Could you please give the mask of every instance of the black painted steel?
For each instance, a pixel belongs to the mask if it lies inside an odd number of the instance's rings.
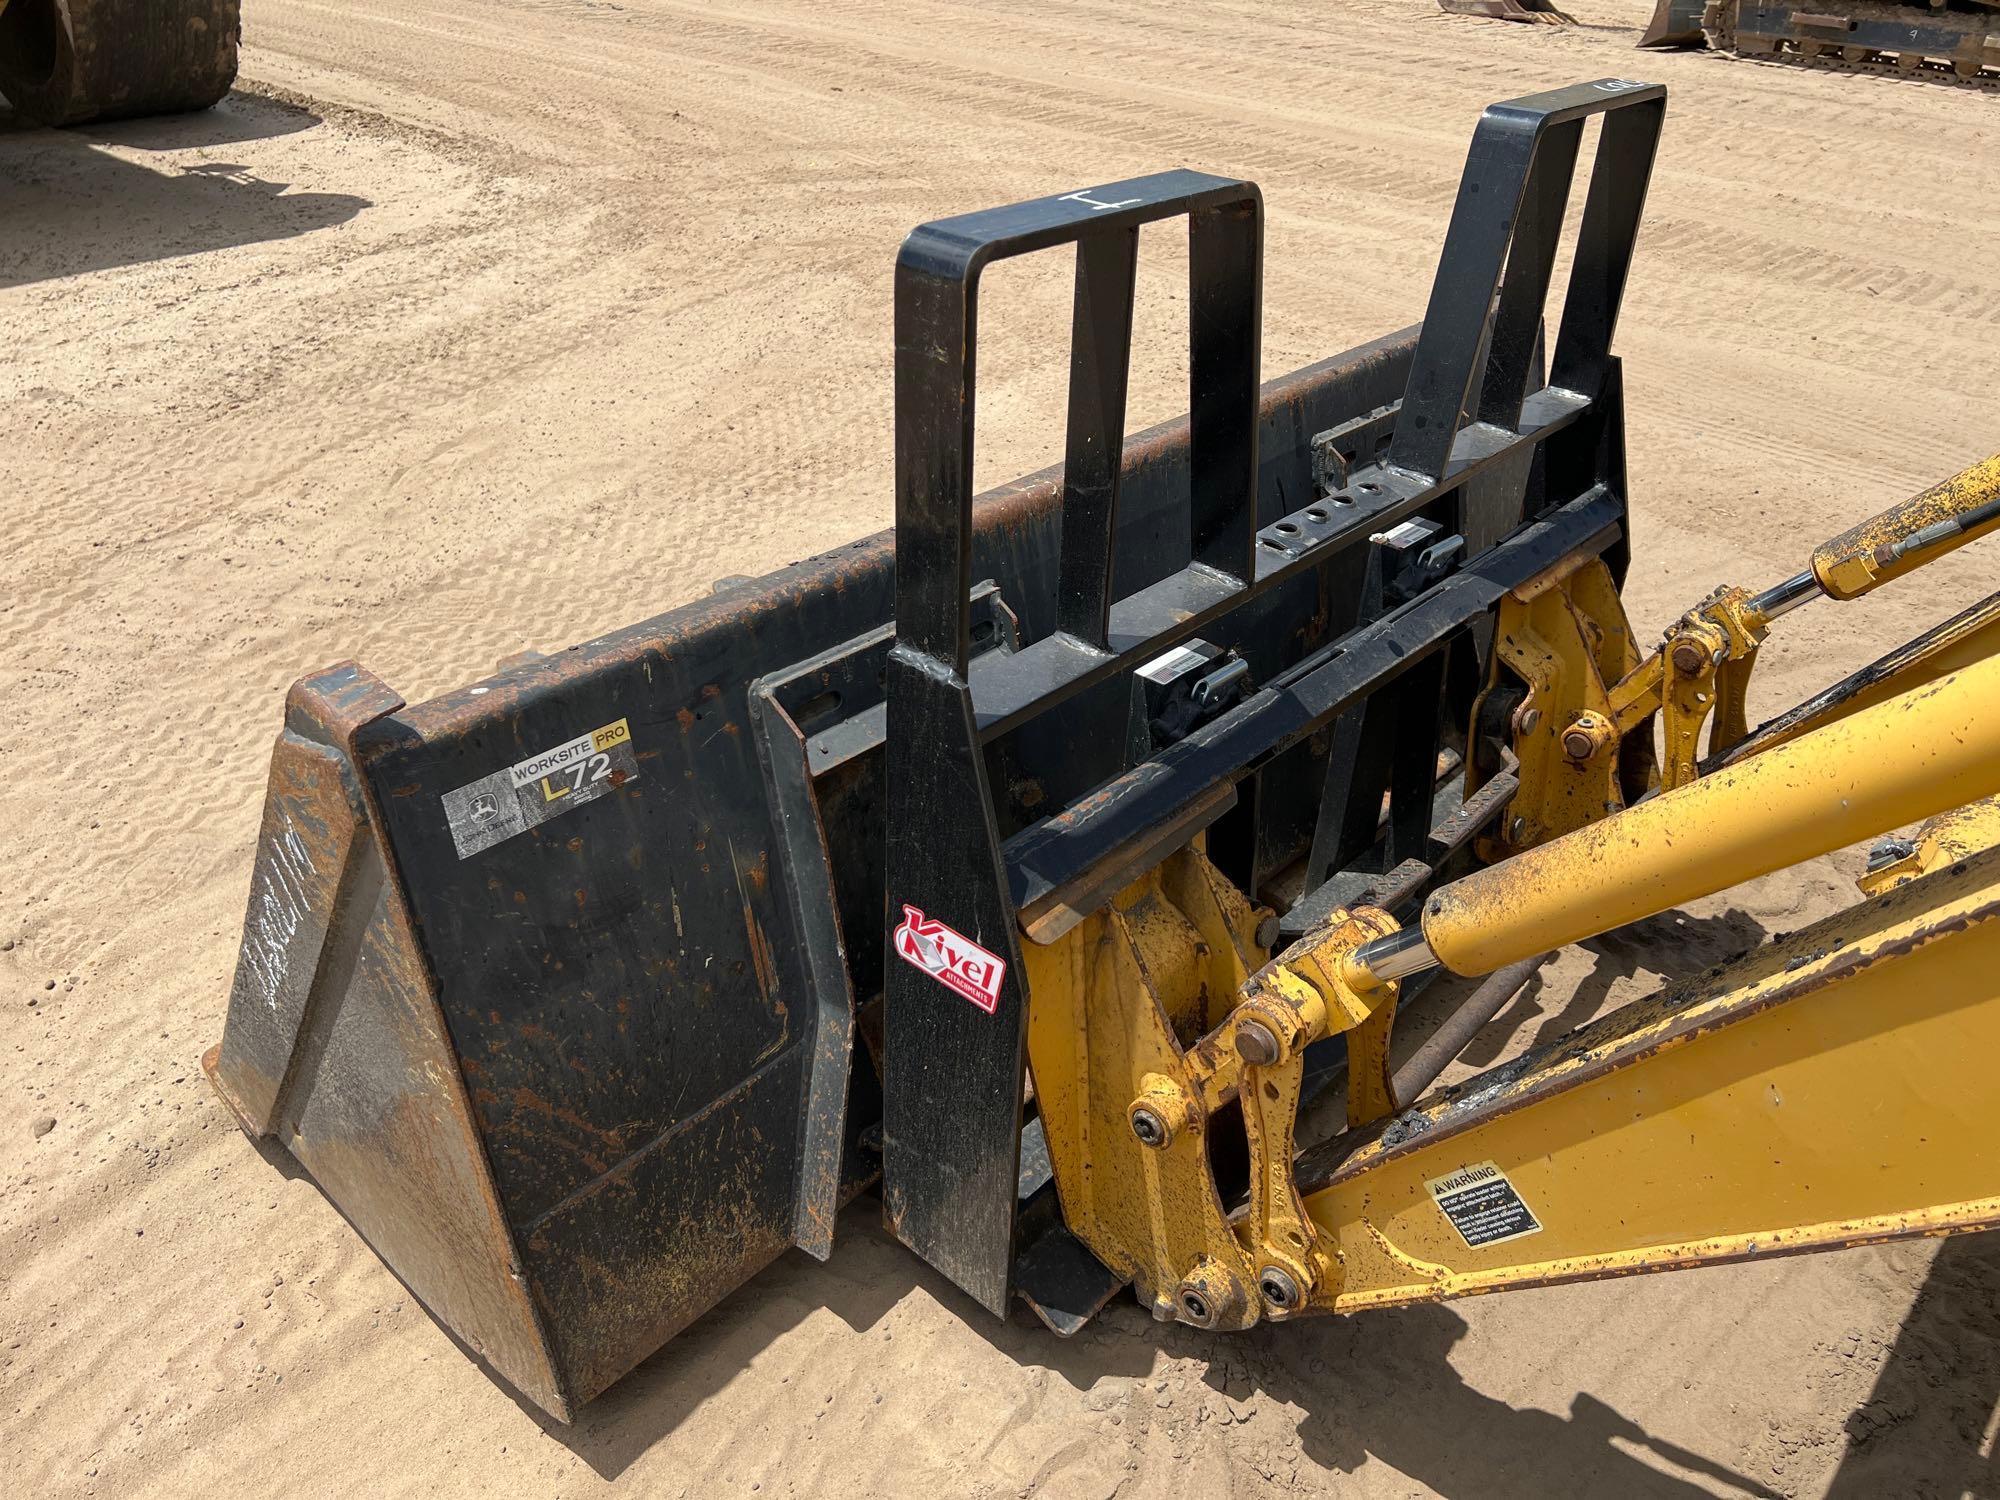
[[[1605,115],[1552,368],[1554,386],[1591,395],[1601,384],[1664,112],[1665,86],[1622,80],[1599,80],[1493,105],[1484,112],[1473,137],[1388,462],[1393,467],[1431,479],[1446,472],[1488,333],[1488,315],[1498,295],[1501,310],[1490,364],[1496,384],[1483,392],[1478,408],[1502,416],[1514,397],[1497,383],[1506,372],[1527,373],[1520,351],[1540,316],[1569,179],[1584,119]]]
[[[897,621],[887,680],[884,1216],[895,1234],[994,1312],[1004,1312],[1011,1294],[1026,1017],[1019,951],[970,670],[971,494],[978,277],[995,260],[1074,243],[1077,279],[1056,632],[1008,664],[1041,654],[1013,683],[1076,684],[1129,633],[1110,601],[1125,387],[1129,372],[1132,288],[1139,226],[1177,215],[1189,218],[1191,337],[1189,552],[1213,566],[1204,582],[1233,593],[1250,574],[1256,509],[1257,381],[1261,200],[1254,185],[1180,170],[941,221],[914,230],[899,255],[896,281]],[[912,955],[912,926],[943,922],[922,952],[952,956],[947,972],[921,968]],[[958,971],[993,980],[992,993],[968,992]],[[1052,696],[1035,691],[1022,711]]]
[[[1191,226],[1190,294],[1197,313],[1191,338],[1190,459],[1201,482],[1223,496],[1194,515],[1197,543],[1211,549],[1217,540],[1210,512],[1224,502],[1254,514],[1258,285],[1218,287],[1212,282],[1253,273],[1261,258],[1261,201],[1253,184],[1177,170],[937,221],[913,230],[899,253],[896,270],[896,488],[898,645],[944,663],[962,677],[967,665],[970,518],[979,277],[987,264],[1059,245],[1088,245],[1078,279],[1078,317],[1091,335],[1071,351],[1072,430],[1064,452],[1077,458],[1093,440],[1109,445],[1113,397],[1122,442],[1123,391],[1130,344],[1129,270],[1121,271],[1141,225],[1185,214]],[[1250,554],[1246,536],[1233,572],[1242,575]],[[1108,390],[1103,377],[1109,364],[1120,369]]]
[[[1005,852],[1017,906],[1028,905],[1179,812],[1218,785],[1257,769],[1419,664],[1475,619],[1493,609],[1505,593],[1566,556],[1600,554],[1623,534],[1624,500],[1602,485],[1537,521],[1400,611],[1354,631],[1224,715],[1139,765],[1081,805],[1009,841]]]
[[[1078,242],[1067,441],[1064,464],[1064,501],[1057,612],[1057,628],[1096,648],[1106,647],[1117,499],[1123,447],[1138,240],[1136,224],[1086,236]]]

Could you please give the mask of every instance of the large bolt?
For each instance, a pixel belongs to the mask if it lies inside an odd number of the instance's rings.
[[[1611,744],[1614,736],[1613,726],[1602,714],[1592,710],[1586,710],[1578,715],[1563,731],[1561,742],[1565,755],[1579,763],[1587,761]]]
[[[1696,640],[1682,639],[1674,645],[1670,654],[1671,662],[1675,670],[1685,676],[1697,675],[1708,662],[1708,654]]]
[[[1184,1087],[1171,1078],[1149,1072],[1142,1077],[1140,1093],[1127,1106],[1127,1120],[1134,1137],[1148,1149],[1163,1149],[1186,1132],[1200,1133],[1201,1126],[1199,1115]]]
[[[1258,1283],[1260,1293],[1268,1307],[1275,1313],[1286,1313],[1295,1309],[1300,1299],[1299,1287],[1292,1276],[1280,1266],[1265,1266],[1260,1272]]]
[[[1162,1117],[1152,1107],[1143,1104],[1132,1107],[1129,1116],[1130,1127],[1134,1136],[1142,1145],[1152,1149],[1159,1149],[1168,1144],[1171,1138],[1171,1132]]]
[[[1281,1050],[1277,1037],[1263,1021],[1250,1017],[1239,1023],[1234,1034],[1235,1049],[1241,1061],[1252,1066],[1271,1066],[1280,1059]]]
[[[1225,1325],[1236,1326],[1242,1317],[1246,1291],[1235,1274],[1211,1258],[1202,1256],[1190,1267],[1175,1289],[1173,1299],[1181,1320],[1196,1327],[1209,1328]]]
[[[1869,850],[1867,870],[1870,874],[1915,855],[1916,845],[1909,840],[1897,837],[1888,837],[1879,842]]]

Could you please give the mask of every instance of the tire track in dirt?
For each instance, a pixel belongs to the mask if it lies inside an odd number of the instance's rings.
[[[1624,324],[1637,528],[1634,612],[1654,622],[1728,573],[1755,584],[1796,566],[1796,548],[1970,457],[1999,365],[1976,252],[2000,225],[2000,164],[1988,100],[1695,58],[1635,58],[1626,30],[1505,27],[1436,16],[1407,0],[1302,5],[695,5],[659,0],[250,0],[248,77],[325,118],[312,130],[180,151],[100,146],[156,168],[233,165],[294,192],[354,192],[370,204],[343,228],[0,289],[0,451],[27,456],[10,509],[19,545],[0,615],[0,770],[0,1025],[0,1097],[62,1121],[39,1145],[0,1113],[1,1303],[0,1422],[31,1432],[23,1485],[32,1492],[588,1493],[702,1491],[1203,1494],[1506,1489],[1508,1454],[1613,1463],[1559,1413],[1580,1396],[1776,1489],[1812,1488],[1839,1446],[1779,1477],[1775,1434],[1834,1429],[1867,1377],[1817,1347],[1824,1325],[1889,1326],[1916,1273],[1853,1256],[1512,1299],[1224,1341],[1161,1333],[1123,1306],[1077,1344],[960,1316],[962,1299],[850,1214],[833,1264],[779,1263],[553,1441],[456,1351],[308,1184],[283,1180],[244,1145],[191,1066],[220,1028],[270,739],[288,679],[352,653],[413,698],[475,677],[522,644],[554,649],[885,524],[890,502],[888,271],[898,239],[917,220],[1176,162],[1260,177],[1269,202],[1266,355],[1271,374],[1407,322],[1421,309],[1472,123],[1484,102],[1579,76],[1666,75],[1676,95]],[[995,286],[980,375],[981,467],[998,478],[1052,457],[1068,287],[1059,267]],[[1806,689],[1985,573],[1953,558],[1926,593],[1795,615],[1760,669],[1760,703]],[[1133,425],[1183,405],[1172,248],[1147,243]],[[1843,898],[1820,870],[1747,907],[1764,925],[1798,925]],[[1686,1369],[1766,1371],[1783,1363],[1806,1380],[1740,1379],[1740,1412],[1682,1394]],[[36,135],[4,143],[53,182],[77,165]],[[93,757],[67,797],[45,796],[81,724]],[[1613,1488],[1630,1470],[1583,1467],[1578,1488]]]

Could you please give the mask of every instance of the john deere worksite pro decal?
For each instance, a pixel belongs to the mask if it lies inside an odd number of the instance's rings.
[[[894,930],[894,946],[896,953],[990,1015],[996,1011],[1007,962],[937,919],[926,918],[921,909],[905,904],[903,922]]]
[[[461,860],[637,779],[638,767],[627,720],[623,718],[444,794],[440,800]]]
[[[1470,1248],[1478,1248],[1541,1232],[1541,1225],[1506,1175],[1490,1160],[1469,1165],[1445,1176],[1426,1181],[1435,1202]]]

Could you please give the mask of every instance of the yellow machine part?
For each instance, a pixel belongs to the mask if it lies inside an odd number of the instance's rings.
[[[1640,665],[1640,658],[1607,566],[1593,556],[1543,574],[1509,595],[1500,608],[1487,696],[1499,690],[1503,671],[1520,681],[1527,693],[1513,716],[1520,788],[1509,810],[1503,846],[1526,848],[1595,822],[1625,805],[1620,783],[1619,710],[1611,691]],[[1590,752],[1579,757],[1565,751],[1565,735],[1584,734],[1592,740]]]
[[[1862,891],[1873,896],[1907,883],[2000,843],[2000,799],[1988,798],[1940,815],[1926,822],[1909,845],[1909,853],[1886,864],[1872,866],[1859,882]]]
[[[1256,942],[1258,912],[1208,862],[1197,842],[1166,859],[1052,943],[1022,945],[1030,996],[1028,1042],[1031,1075],[1066,1224],[1108,1267],[1134,1282],[1158,1315],[1223,1328],[1248,1326],[1259,1318],[1253,1266],[1229,1226],[1207,1159],[1207,1116],[1236,1086],[1235,1053],[1210,1044],[1203,1059],[1191,1061],[1188,1050],[1225,1018],[1246,979],[1268,956]],[[1134,1106],[1141,1106],[1161,1128],[1158,1144],[1144,1144],[1134,1130]]]
[[[1342,909],[1267,965],[1250,903],[1191,845],[1130,884],[1102,909],[1026,921],[1030,1064],[1067,1224],[1107,1266],[1135,1281],[1157,1316],[1228,1329],[1304,1311],[1336,1311],[2000,1224],[2000,1094],[1988,1080],[2000,1036],[2000,657],[1988,654],[2000,604],[1974,608],[1754,736],[1743,728],[1746,679],[1782,592],[1815,585],[1803,575],[1765,597],[1721,588],[1680,619],[1642,660],[1605,565],[1591,558],[1557,566],[1503,600],[1476,736],[1505,711],[1520,782],[1490,853],[1523,851],[1433,892],[1416,933],[1374,908]],[[1546,1049],[1398,1113],[1387,1067],[1399,977],[1437,961],[1463,975],[1487,974],[1651,914],[1928,817],[1906,849],[1890,846],[1862,881],[1869,900],[1788,939],[1606,1017]],[[1865,588],[1996,523],[2000,463],[1979,467],[1877,519]],[[1338,1032],[1348,1037],[1348,1131],[1296,1157],[1304,1048]],[[1250,1168],[1247,1202],[1225,1205],[1211,1170],[1207,1136],[1216,1109],[1240,1099]],[[1666,722],[1666,789],[1654,795],[1641,741],[1655,713]],[[1701,775],[1697,740],[1709,720],[1724,763]],[[1855,532],[1815,554],[1857,567]]]
[[[1861,523],[1814,550],[1810,569],[1759,595],[1737,586],[1718,588],[1668,628],[1661,646],[1642,658],[1632,647],[1631,627],[1604,563],[1570,559],[1501,600],[1487,698],[1475,712],[1474,733],[1496,731],[1485,705],[1510,677],[1527,691],[1509,725],[1520,785],[1498,830],[1480,844],[1486,858],[1497,861],[1614,813],[1656,784],[1669,790],[1987,657],[2000,645],[2000,596],[1995,596],[1913,640],[1830,690],[1752,732],[1748,722],[1748,690],[1760,647],[1776,618],[1813,598],[1853,599],[2000,527],[2000,457],[1989,458]],[[1661,741],[1656,778],[1650,765],[1655,716]]]
[[[1431,895],[1422,917],[1425,938],[1444,965],[1466,976],[1482,974],[1681,903],[2000,791],[2000,659],[1989,659],[1632,808],[1562,839],[1475,873]]]
[[[1918,686],[1938,679],[2000,653],[2000,594],[1994,594],[1900,647],[1824,693],[1741,738],[1710,769],[1769,750]]]
[[[1989,851],[1883,894],[1700,980],[1617,1012],[1495,1076],[1399,1115],[1364,1144],[1298,1166],[1310,1213],[1343,1260],[1342,1310],[1990,1226],[2000,1221],[2000,1095],[1991,1078],[2000,1045],[2000,851]]]
[[[1833,599],[1853,599],[2000,526],[2000,456],[1993,456],[1822,544],[1812,555],[1812,570],[1821,588]]]

